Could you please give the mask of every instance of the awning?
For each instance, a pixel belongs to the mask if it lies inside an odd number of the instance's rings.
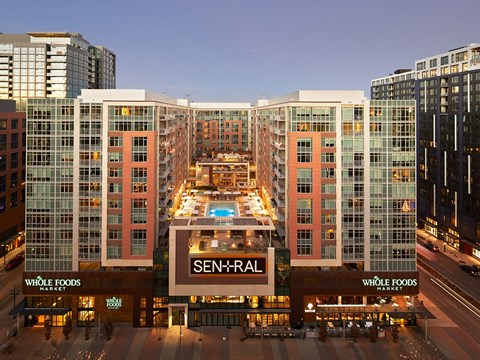
[[[417,319],[417,313],[415,312],[408,312],[395,311],[391,312],[388,312],[389,317],[395,319],[403,319],[410,320]]]
[[[281,313],[291,313],[290,309],[283,308],[279,308],[275,309],[267,308],[269,309],[201,309],[201,312],[206,313],[218,313],[227,314],[236,313],[240,314],[245,313],[250,314],[254,314],[261,313],[259,314]]]
[[[7,314],[12,315],[52,315],[50,316],[57,315],[64,315],[71,311],[71,308],[44,308],[40,307],[36,308],[25,308],[25,299],[24,299]]]

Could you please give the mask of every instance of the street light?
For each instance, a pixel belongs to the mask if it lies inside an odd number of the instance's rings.
[[[16,295],[20,294],[19,293],[19,289],[16,288],[15,283],[13,286],[13,289],[10,290],[10,294],[13,295],[13,310],[16,306]],[[14,317],[15,319],[15,314],[13,315]]]

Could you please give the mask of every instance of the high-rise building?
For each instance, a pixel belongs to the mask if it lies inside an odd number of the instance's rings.
[[[478,122],[480,118],[480,44],[473,44],[415,61],[415,69],[405,73],[372,80],[371,87],[372,99],[399,99],[398,94],[387,95],[382,89],[401,85],[410,89],[415,96],[417,107],[417,162],[418,226],[462,252],[480,258],[480,215],[477,210],[480,205],[480,193],[475,185],[480,182],[480,169],[478,165],[480,160]]]
[[[365,276],[369,274],[383,277],[392,272],[397,276],[409,276],[416,274],[415,191],[415,101],[368,101],[361,91],[299,91],[278,98],[260,101],[254,112],[257,176],[259,192],[275,213],[277,229],[291,252],[292,284],[290,299],[293,313],[298,318],[309,302],[336,305],[355,304],[349,296],[359,297],[361,305],[372,301],[364,287],[354,288],[352,279],[358,275],[351,272],[325,271],[318,270],[356,269]],[[385,272],[380,275],[374,272]]]
[[[0,99],[12,99],[16,101],[18,106],[23,107],[27,98],[74,98],[80,95],[81,90],[90,88],[101,89],[111,89],[116,87],[116,57],[113,52],[103,47],[92,45],[78,33],[58,32],[31,32],[24,34],[0,34]]]
[[[0,100],[0,257],[5,255],[9,251],[22,245],[24,238],[25,222],[24,218],[25,208],[25,171],[26,131],[26,116],[25,112],[17,112],[15,101],[11,100]]]

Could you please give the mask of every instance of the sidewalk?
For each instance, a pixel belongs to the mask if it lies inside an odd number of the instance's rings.
[[[11,354],[3,354],[0,349],[0,358],[25,360],[32,359],[82,359],[101,360],[172,359],[191,359],[195,360],[206,359],[244,359],[253,360],[267,359],[272,360],[301,359],[383,359],[416,358],[416,354],[422,354],[422,359],[444,359],[432,345],[424,342],[414,328],[401,327],[397,343],[393,342],[390,334],[374,343],[367,338],[361,338],[354,342],[350,339],[336,338],[328,338],[325,343],[315,338],[297,339],[288,339],[272,338],[243,340],[243,329],[239,327],[228,328],[221,326],[186,329],[182,327],[181,336],[179,326],[161,330],[158,334],[158,329],[124,327],[116,326],[111,340],[107,341],[104,337],[98,337],[97,329],[92,329],[90,338],[85,340],[83,328],[74,328],[68,340],[62,335],[62,328],[53,328],[51,340],[45,340],[43,328],[22,329],[21,333],[13,340],[13,349]]]
[[[419,239],[420,239],[419,243],[423,244],[427,241],[431,241],[434,245],[435,243],[439,248],[439,252],[449,257],[460,264],[475,265],[480,266],[480,261],[474,257],[466,254],[461,253],[461,252],[445,242],[436,238],[432,235],[423,230],[417,229],[417,234]]]

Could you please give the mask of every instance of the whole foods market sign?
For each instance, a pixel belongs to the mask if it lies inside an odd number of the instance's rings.
[[[36,290],[43,291],[64,291],[70,287],[77,287],[81,286],[81,279],[73,279],[51,278],[43,278],[42,276],[38,276],[35,278],[28,278],[24,279],[25,283],[27,287],[34,287],[38,289]]]
[[[223,275],[251,274],[259,275],[266,274],[266,258],[242,258],[225,257],[221,258],[190,258],[190,275],[204,275],[208,274]]]
[[[418,279],[414,278],[382,278],[378,276],[372,277],[374,278],[362,279],[363,286],[368,287],[374,287],[378,291],[400,291],[407,287],[416,287],[418,284]]]

